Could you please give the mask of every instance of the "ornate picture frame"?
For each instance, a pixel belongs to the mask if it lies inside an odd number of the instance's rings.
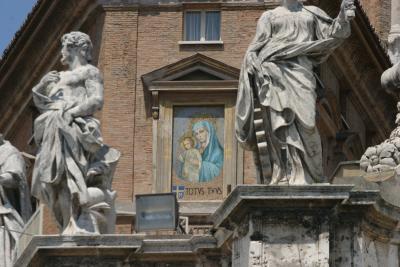
[[[222,200],[226,197],[236,184],[243,182],[243,152],[238,146],[234,134],[235,97],[235,93],[203,94],[189,94],[174,94],[164,97],[160,101],[160,116],[156,126],[153,142],[154,168],[153,186],[155,192],[168,192],[175,191],[179,200],[199,201]],[[174,142],[179,137],[174,137],[174,115],[178,109],[198,109],[201,113],[205,109],[221,111],[223,116],[218,119],[221,126],[223,126],[219,134],[218,141],[223,148],[217,151],[222,151],[223,157],[220,174],[216,178],[219,182],[213,181],[212,177],[203,176],[211,181],[193,183],[184,181],[176,177],[176,170],[174,170],[174,158],[177,154],[174,155]],[[194,126],[199,125],[203,122],[207,122],[213,118],[195,119]],[[176,181],[181,180],[181,184],[173,183],[174,179]],[[209,153],[219,153],[214,151]],[[196,102],[192,99],[198,99]]]

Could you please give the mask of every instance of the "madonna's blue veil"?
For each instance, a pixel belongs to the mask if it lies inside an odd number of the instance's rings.
[[[202,162],[199,179],[200,182],[208,182],[212,180],[216,177],[220,175],[222,169],[224,157],[223,148],[220,143],[217,136],[214,126],[209,122],[204,120],[198,122],[193,125],[192,130],[194,133],[198,129],[202,128],[206,129],[209,135],[209,141],[207,146],[203,152],[202,157]],[[200,144],[196,144],[196,148],[200,149]]]

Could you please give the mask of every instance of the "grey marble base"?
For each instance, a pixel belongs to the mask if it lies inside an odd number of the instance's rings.
[[[232,267],[251,267],[266,266],[270,267],[307,266],[349,266],[357,261],[359,246],[354,246],[362,232],[362,224],[365,212],[372,207],[378,194],[378,190],[352,191],[353,185],[339,185],[318,184],[303,186],[274,186],[260,185],[238,186],[219,208],[212,217],[217,234],[223,228],[231,231],[231,237],[216,234],[220,243],[232,243]]]

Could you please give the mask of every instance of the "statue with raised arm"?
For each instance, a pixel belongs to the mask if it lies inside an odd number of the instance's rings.
[[[26,179],[26,173],[25,162],[19,151],[7,141],[6,141],[0,133],[0,267],[11,267],[15,258],[17,244],[25,224],[29,220],[32,211],[31,207],[29,190]]]
[[[314,68],[328,57],[350,34],[350,21],[355,16],[353,0],[343,0],[339,14],[335,19],[331,19],[323,10],[314,6],[304,6],[299,0],[282,0],[281,6],[263,13],[258,22],[255,36],[246,53],[241,70],[236,108],[236,135],[239,142],[246,148],[254,151],[254,156],[257,169],[258,182],[266,184],[306,184],[325,182],[322,167],[322,151],[320,138],[316,125],[316,117],[317,79]]]
[[[59,72],[52,71],[45,75],[33,89],[33,100],[41,115],[35,120],[34,131],[35,140],[39,147],[34,168],[32,181],[32,195],[48,204],[63,235],[98,233],[113,233],[115,224],[115,215],[114,202],[116,194],[111,188],[113,173],[120,155],[118,151],[105,145],[102,140],[99,121],[94,117],[94,113],[102,108],[104,98],[102,77],[98,69],[90,64],[92,48],[92,44],[88,35],[81,32],[71,32],[62,37],[61,63],[68,66],[68,70]]]

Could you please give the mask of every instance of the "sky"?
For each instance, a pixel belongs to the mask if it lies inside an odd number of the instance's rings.
[[[0,58],[3,53],[4,49],[8,46],[16,32],[20,29],[28,14],[37,1],[38,0],[0,0]]]

